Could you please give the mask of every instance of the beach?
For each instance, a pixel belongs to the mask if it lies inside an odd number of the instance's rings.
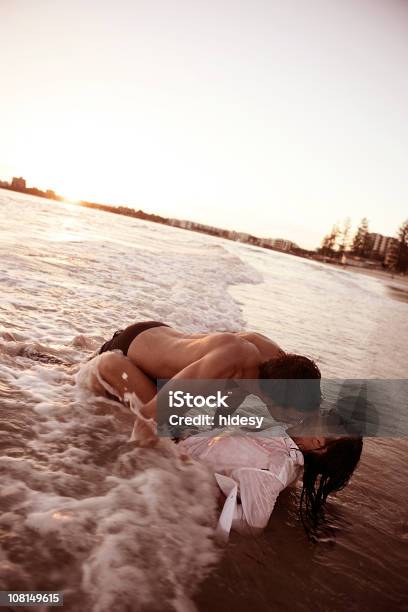
[[[0,505],[0,588],[4,589],[64,590],[66,610],[154,610],[245,610],[252,606],[259,610],[402,610],[408,598],[406,585],[408,524],[406,508],[407,439],[366,439],[360,465],[349,487],[328,503],[327,529],[316,544],[307,540],[297,513],[299,485],[282,493],[267,530],[260,539],[233,536],[226,550],[221,550],[211,537],[218,512],[216,487],[208,471],[197,464],[181,465],[168,440],[156,451],[144,451],[129,444],[132,416],[115,401],[96,399],[79,388],[74,379],[83,364],[114,331],[138,320],[158,320],[189,332],[236,331],[247,329],[264,333],[287,349],[315,358],[325,378],[407,378],[408,348],[408,303],[398,295],[405,292],[406,282],[336,267],[309,260],[104,212],[0,190],[0,237],[2,293],[0,316]]]
[[[356,273],[363,274],[382,281],[388,291],[394,299],[399,299],[403,301],[408,301],[408,277],[406,274],[402,274],[395,272],[377,269],[373,269],[362,267],[346,265],[348,266],[335,265],[336,268],[349,270]]]

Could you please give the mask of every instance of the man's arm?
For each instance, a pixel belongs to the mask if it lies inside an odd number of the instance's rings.
[[[194,362],[182,370],[167,383],[152,400],[145,404],[141,410],[143,417],[157,419],[157,407],[158,395],[162,394],[167,394],[173,388],[177,391],[177,385],[184,380],[203,380],[203,391],[205,394],[206,388],[205,380],[252,378],[257,375],[259,358],[259,354],[257,350],[254,346],[247,342],[237,339],[222,347],[219,347],[198,360]]]
[[[214,423],[213,428],[217,428],[219,421],[219,416],[225,416],[232,415],[251,393],[251,391],[245,388],[242,385],[231,383],[235,386],[231,388],[228,384],[226,388],[229,392],[228,399],[228,408],[219,407],[216,411],[214,417]]]

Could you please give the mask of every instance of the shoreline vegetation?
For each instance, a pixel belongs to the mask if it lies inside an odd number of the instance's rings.
[[[317,261],[345,269],[350,269],[385,280],[398,278],[403,281],[403,288],[408,280],[405,276],[406,270],[396,270],[384,264],[384,260],[376,256],[372,259],[363,253],[359,256],[347,249],[343,234],[343,242],[336,251],[333,244],[330,248],[327,243],[328,237],[325,237],[321,248],[313,251],[301,248],[292,241],[278,238],[263,238],[248,233],[229,230],[192,221],[166,217],[128,207],[84,201],[83,200],[75,201],[67,199],[50,189],[42,190],[35,187],[27,187],[25,179],[14,177],[11,183],[0,180],[0,188],[65,203],[72,204],[161,224],[206,234],[271,250]],[[346,220],[346,224],[350,224],[350,220]]]

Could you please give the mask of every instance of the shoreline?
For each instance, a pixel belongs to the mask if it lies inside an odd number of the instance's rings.
[[[408,303],[408,276],[406,275],[394,274],[389,272],[376,269],[372,270],[373,269],[362,268],[351,266],[344,266],[340,264],[331,264],[337,269],[345,271],[349,271],[370,277],[382,282],[390,298],[400,302]]]
[[[375,278],[379,280],[385,281],[395,288],[399,288],[404,291],[408,291],[408,276],[403,274],[393,273],[384,270],[365,268],[355,266],[336,264],[327,264],[341,270],[345,270],[354,272]]]
[[[324,261],[318,256],[316,251],[312,251],[298,247],[294,249],[281,249],[266,243],[269,239],[246,234],[244,239],[234,230],[210,226],[196,222],[164,217],[154,213],[147,213],[141,209],[137,210],[129,207],[83,201],[74,201],[66,199],[51,190],[44,192],[35,188],[28,188],[24,191],[5,186],[0,180],[0,189],[47,200],[54,202],[87,208],[101,210],[109,213],[137,219],[148,222],[206,235],[236,243],[245,244],[267,250],[317,262],[343,270],[347,269],[383,280],[398,281],[389,286],[397,291],[408,291],[408,275],[401,275],[382,270],[341,264],[333,261]]]

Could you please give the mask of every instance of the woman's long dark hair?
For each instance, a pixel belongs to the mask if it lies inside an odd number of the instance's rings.
[[[339,438],[328,441],[322,452],[310,451],[303,451],[304,461],[303,486],[300,499],[300,517],[306,532],[310,537],[319,525],[324,515],[323,509],[328,495],[344,488],[352,475],[359,461],[363,445],[363,440],[361,436]]]

